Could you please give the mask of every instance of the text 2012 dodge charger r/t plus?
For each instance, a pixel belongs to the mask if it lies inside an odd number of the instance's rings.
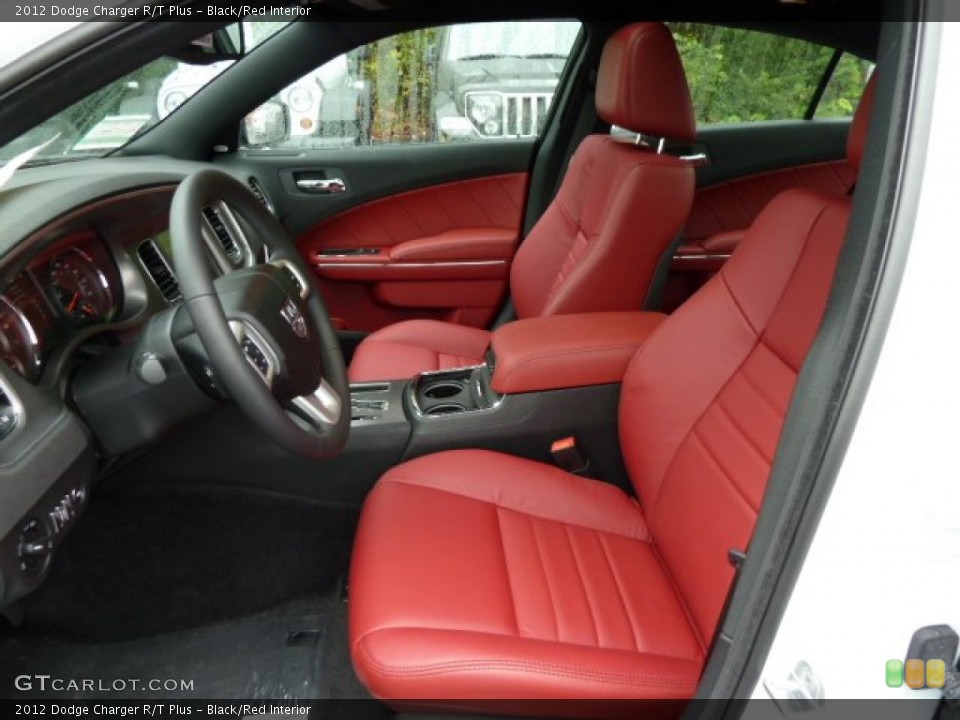
[[[588,3],[460,6],[385,1],[296,4],[298,15],[206,16],[194,22],[77,23],[0,68],[0,688],[5,702],[54,714],[308,714],[346,707],[352,716],[723,717],[829,711],[834,698],[919,700],[892,706],[918,717],[949,717],[960,702],[954,584],[958,562],[950,411],[960,399],[948,252],[957,158],[953,132],[960,33],[936,4],[892,0],[867,14],[854,2],[752,3],[749,17],[687,1],[599,12]]]

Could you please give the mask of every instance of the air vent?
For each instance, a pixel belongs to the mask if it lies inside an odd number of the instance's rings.
[[[138,255],[143,265],[165,298],[174,306],[183,300],[178,281],[166,259],[158,248],[152,239],[140,244],[137,249]]]
[[[19,406],[14,400],[12,393],[0,384],[0,440],[9,435],[17,426],[20,420],[20,411]]]
[[[211,228],[214,232],[228,259],[234,265],[240,265],[243,260],[243,253],[240,247],[224,223],[218,211],[212,207],[207,207],[203,209],[203,214]]]
[[[273,208],[262,188],[258,180],[251,175],[248,179],[248,185],[252,192],[271,213],[273,212]]]

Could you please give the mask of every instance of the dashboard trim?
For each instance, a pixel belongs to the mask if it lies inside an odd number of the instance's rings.
[[[40,343],[35,328],[21,308],[16,305],[4,294],[0,294],[0,301],[17,320],[19,324],[26,334],[26,339],[30,344],[31,357],[29,359],[33,367],[24,368],[24,378],[31,382],[39,376],[42,366]],[[14,372],[18,372],[16,368],[11,368]]]

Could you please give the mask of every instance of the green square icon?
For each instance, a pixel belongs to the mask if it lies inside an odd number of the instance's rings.
[[[902,660],[894,659],[886,661],[886,685],[891,688],[897,688],[902,686],[904,681],[904,664]]]

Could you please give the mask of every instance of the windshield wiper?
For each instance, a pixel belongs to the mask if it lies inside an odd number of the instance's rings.
[[[59,132],[48,140],[13,157],[0,169],[0,189],[13,177],[17,169],[24,165],[32,159],[41,151],[61,137]]]
[[[566,59],[566,56],[561,54],[555,53],[537,53],[533,54],[529,54],[522,57],[529,59]]]

